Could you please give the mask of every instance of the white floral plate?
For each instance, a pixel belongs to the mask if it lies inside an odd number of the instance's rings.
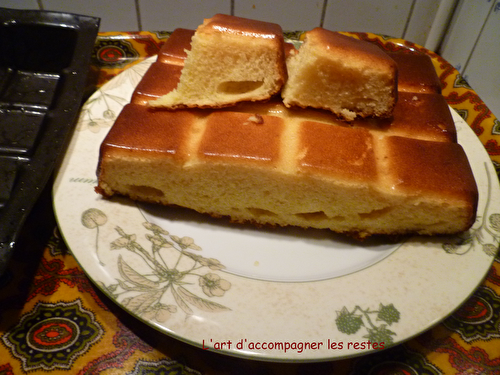
[[[140,204],[121,198],[106,200],[94,192],[99,146],[120,110],[128,102],[136,85],[154,59],[150,58],[115,77],[92,96],[83,108],[76,131],[58,173],[54,188],[54,207],[61,231],[71,251],[92,280],[123,309],[164,333],[201,348],[253,359],[281,361],[314,361],[344,358],[383,349],[409,339],[443,320],[473,293],[490,268],[500,237],[500,191],[494,168],[483,146],[467,124],[452,110],[459,137],[472,165],[480,193],[478,219],[471,230],[459,237],[443,238],[410,238],[398,244],[368,242],[361,245],[326,231],[303,230],[290,228],[267,230],[232,225],[184,210]]]

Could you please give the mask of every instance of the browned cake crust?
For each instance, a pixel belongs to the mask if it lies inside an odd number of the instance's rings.
[[[441,142],[419,141],[413,139],[397,137],[388,137],[385,145],[387,149],[386,167],[389,172],[388,176],[391,180],[391,185],[397,190],[409,194],[421,194],[445,197],[450,201],[457,200],[466,202],[472,207],[477,206],[477,193],[475,189],[475,181],[472,174],[467,172],[468,159],[459,144]],[[429,163],[435,160],[435,165],[429,168]]]
[[[398,85],[398,90],[406,92],[427,93],[441,93],[441,84],[433,65],[431,58],[427,55],[419,53],[391,52],[386,53],[396,62],[399,68]]]
[[[190,50],[191,46],[191,40],[195,32],[195,30],[179,28],[172,33],[171,37],[167,39],[160,49],[157,60],[162,63],[183,65],[185,60],[187,56],[187,50]]]
[[[363,119],[355,120],[352,125],[363,127],[409,138],[415,138],[428,140],[457,142],[457,135],[455,125],[448,105],[445,99],[442,95],[434,93],[423,93],[401,92],[398,95],[398,101],[394,109],[393,116],[388,119]]]
[[[157,62],[151,66],[133,95],[132,103],[124,107],[116,122],[101,145],[99,162],[97,191],[104,196],[123,195],[137,200],[185,207],[215,216],[227,216],[234,222],[251,222],[262,225],[292,225],[304,227],[325,228],[362,237],[374,234],[395,234],[416,233],[425,235],[455,233],[468,229],[475,220],[478,196],[477,187],[465,153],[456,140],[456,133],[450,111],[443,97],[436,93],[412,93],[402,92],[392,118],[381,120],[361,120],[346,124],[326,110],[286,108],[278,97],[266,103],[242,103],[227,109],[188,109],[172,111],[156,110],[144,105],[148,98],[158,95],[173,86],[180,65]],[[177,40],[175,31],[171,37],[172,59],[181,54],[182,36]],[[171,78],[159,80],[164,74]]]
[[[329,53],[337,53],[347,57],[353,58],[358,61],[354,63],[360,63],[364,65],[375,65],[379,67],[383,70],[395,70],[395,66],[394,62],[385,51],[375,45],[337,32],[333,32],[322,28],[316,28],[307,32],[305,36],[314,37],[316,42]]]
[[[181,73],[182,65],[172,64],[167,64],[157,61],[150,66],[150,67],[134,91],[131,101],[138,104],[147,105],[152,100],[154,100],[171,91],[177,86]]]
[[[267,103],[242,103],[237,106],[238,111],[257,113],[261,115],[273,112],[278,112],[288,116],[302,116],[306,118],[311,118],[317,121],[346,126],[366,127],[375,130],[401,136],[440,141],[456,141],[456,129],[448,105],[442,95],[433,93],[428,94],[405,92],[400,92],[398,101],[393,112],[393,116],[387,119],[358,119],[349,124],[340,121],[328,111],[312,110],[297,110],[285,108],[281,100],[276,98]],[[180,75],[181,66],[155,62],[146,73],[134,92],[132,96],[132,103],[145,104],[149,101],[167,93],[173,89],[177,83]]]
[[[191,40],[196,30],[179,28],[174,30],[171,35],[161,47],[158,53],[158,61],[163,63],[172,64],[178,64],[183,65],[187,56],[187,52],[191,47]],[[292,43],[284,42],[284,48],[285,58],[297,50]]]
[[[223,33],[229,35],[234,35],[249,36],[267,39],[282,39],[282,29],[278,24],[274,23],[222,14],[217,14],[212,17],[205,20],[203,24],[198,29],[200,32],[208,34],[218,34]]]

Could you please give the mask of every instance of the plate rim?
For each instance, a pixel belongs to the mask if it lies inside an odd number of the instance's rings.
[[[82,263],[80,259],[72,250],[69,244],[70,242],[63,229],[64,224],[59,216],[58,205],[58,188],[64,173],[58,173],[53,188],[53,196],[54,210],[59,226],[61,235],[72,252],[77,262],[97,287],[109,298],[121,308],[139,320],[161,332],[196,347],[200,347],[200,343],[195,340],[189,339],[167,328],[145,319],[133,312],[115,299],[112,294],[97,281],[91,272],[87,271],[86,267]],[[276,357],[269,354],[253,353],[249,354],[241,351],[217,350],[219,353],[241,358],[265,361],[282,362],[316,362],[343,359],[372,353],[374,351],[362,352],[356,352],[341,356],[315,357],[301,358],[296,356],[292,358],[286,358]],[[438,324],[455,311],[467,299],[463,299],[461,303],[456,306],[444,316],[437,320],[429,323],[429,325],[410,336],[407,336],[402,340],[397,341],[397,344],[407,341]],[[467,298],[470,297],[481,283],[494,261],[494,257],[491,257],[489,264],[485,269],[481,279],[473,289],[469,291]],[[484,154],[487,156],[486,167],[490,172],[494,169],[490,158],[484,149]],[[455,119],[462,121],[465,126],[474,134],[468,125],[459,116],[450,106]],[[154,56],[139,64],[149,64],[156,57]],[[76,131],[71,143],[76,142],[78,131]],[[65,161],[69,158],[70,152],[64,157]],[[496,194],[500,190],[497,185],[495,189]],[[96,93],[89,98],[89,102],[97,94]],[[100,89],[106,91],[106,84]],[[490,188],[492,183],[495,183],[490,180]],[[479,138],[476,142],[480,143]],[[380,261],[384,262],[387,258]],[[266,283],[275,283],[270,281]]]

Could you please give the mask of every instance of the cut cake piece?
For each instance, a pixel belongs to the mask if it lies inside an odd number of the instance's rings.
[[[242,101],[254,101],[268,99],[279,92],[286,79],[286,69],[284,40],[281,27],[277,24],[218,14],[204,21],[197,29],[192,38],[190,49],[187,54],[178,85],[175,90],[149,103],[152,106],[172,109],[183,108],[224,107]]]
[[[286,108],[278,97],[272,98],[268,103],[256,102],[243,102],[236,105],[233,110],[237,111],[262,115],[275,114],[282,117],[297,117],[342,126],[364,127],[391,135],[439,141],[449,141],[456,142],[457,137],[454,123],[450,110],[444,97],[430,89],[420,90],[420,86],[413,84],[420,80],[424,82],[434,82],[438,78],[432,63],[419,65],[425,55],[405,54],[404,62],[398,65],[399,79],[399,87],[403,86],[404,90],[398,93],[398,100],[394,109],[392,117],[386,119],[372,118],[358,118],[348,124],[341,121],[329,111],[310,108],[304,109],[297,107]],[[195,30],[176,29],[161,48],[157,61],[152,64],[134,91],[131,102],[136,104],[147,105],[149,101],[154,100],[172,91],[178,84],[182,68],[182,63],[186,56],[185,50],[189,49],[189,39],[185,35],[192,35]],[[414,66],[420,66],[419,70],[414,70]]]
[[[288,80],[282,91],[282,97],[285,105],[290,106],[309,107],[327,109],[348,121],[361,117],[390,117],[397,100],[397,64],[381,49],[373,44],[321,28],[315,28],[305,34],[305,39],[298,51],[287,59],[288,75]]]

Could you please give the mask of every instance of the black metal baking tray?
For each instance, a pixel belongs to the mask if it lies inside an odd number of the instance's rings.
[[[41,192],[49,180],[59,157],[65,148],[75,124],[83,99],[92,52],[99,26],[99,18],[66,13],[0,8],[0,276],[4,273],[6,266],[14,251],[20,230]]]

